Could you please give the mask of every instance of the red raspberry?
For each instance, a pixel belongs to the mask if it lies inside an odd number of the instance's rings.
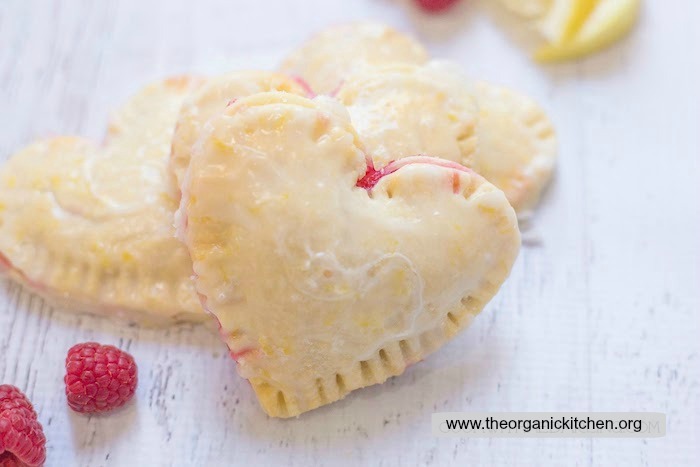
[[[0,385],[0,467],[29,466],[33,467],[42,465],[46,457],[45,445],[46,441],[41,424],[37,419],[37,415],[28,399],[18,388],[10,385]]]
[[[458,1],[456,0],[416,0],[420,7],[426,11],[431,12],[438,12],[444,10],[448,8],[452,5]]]
[[[68,352],[66,360],[66,375],[64,379],[69,406],[75,411],[85,413],[106,412],[122,406],[133,397],[137,383],[137,367],[132,356],[116,347],[90,342],[75,345]]]

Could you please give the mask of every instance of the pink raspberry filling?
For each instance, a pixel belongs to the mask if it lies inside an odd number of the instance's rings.
[[[373,161],[369,155],[366,160],[367,169],[363,177],[357,180],[356,186],[371,191],[380,179],[395,172],[405,166],[413,164],[427,164],[465,172],[472,172],[470,169],[458,163],[434,157],[422,155],[412,156],[393,161],[378,170],[374,167]],[[459,185],[459,179],[456,173],[453,179],[453,183],[456,192]]]
[[[41,283],[29,278],[22,270],[18,268],[0,251],[0,273],[6,273],[14,271],[17,276],[28,285],[39,291],[44,291],[47,289],[45,284]]]
[[[307,95],[307,97],[312,98],[316,97],[317,95],[308,82],[302,78],[298,76],[292,76],[292,79],[303,88]]]

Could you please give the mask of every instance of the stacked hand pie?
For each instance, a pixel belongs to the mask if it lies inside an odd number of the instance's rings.
[[[382,382],[434,351],[471,322],[504,282],[518,253],[520,238],[516,214],[533,208],[552,173],[556,148],[553,128],[540,108],[527,97],[488,83],[469,81],[449,63],[430,61],[422,45],[384,25],[361,23],[332,28],[311,39],[285,61],[278,71],[243,71],[208,79],[176,78],[146,87],[117,112],[101,147],[75,137],[60,137],[30,145],[11,158],[0,171],[0,258],[7,273],[32,289],[71,308],[156,324],[215,317],[241,375],[250,381],[266,413],[287,418],[339,399],[354,389]]]

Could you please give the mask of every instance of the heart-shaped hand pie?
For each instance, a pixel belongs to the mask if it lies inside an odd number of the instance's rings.
[[[171,168],[178,182],[178,187],[182,185],[184,174],[188,166],[192,147],[209,119],[218,114],[233,100],[260,92],[275,91],[288,92],[301,95],[309,95],[311,91],[304,82],[279,73],[264,71],[239,71],[209,79],[186,99],[181,108],[172,142]]]
[[[183,189],[180,233],[190,252],[204,306],[219,319],[223,335],[243,377],[249,379],[266,413],[279,417],[293,416],[344,397],[349,391],[386,380],[441,346],[461,329],[486,305],[506,278],[519,250],[519,234],[515,214],[502,192],[470,170],[455,163],[431,157],[406,158],[375,171],[365,154],[344,108],[328,97],[310,99],[286,93],[264,93],[237,100],[209,123],[193,153]]]
[[[425,65],[401,65],[371,69],[348,77],[337,93],[337,97],[348,109],[353,123],[370,153],[381,166],[391,160],[416,154],[434,154],[470,167],[503,191],[514,208],[521,213],[533,207],[551,177],[556,155],[556,140],[552,126],[543,111],[529,98],[487,83],[467,84],[468,80],[446,62],[431,62]]]
[[[5,271],[39,293],[83,311],[125,316],[130,319],[146,323],[206,319],[195,292],[190,259],[186,249],[175,237],[172,218],[178,202],[178,193],[168,169],[170,142],[178,112],[183,100],[197,81],[189,78],[174,78],[145,88],[135,96],[114,116],[105,145],[99,148],[80,138],[61,137],[33,144],[16,154],[0,171],[0,252]]]
[[[336,90],[346,76],[366,67],[394,64],[423,64],[428,58],[427,53],[420,43],[388,26],[371,22],[357,22],[332,27],[318,33],[290,55],[281,65],[280,70],[286,73],[300,77],[307,81],[315,92],[328,95]]]

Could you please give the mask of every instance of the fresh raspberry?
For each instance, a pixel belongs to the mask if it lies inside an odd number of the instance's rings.
[[[78,412],[85,413],[106,412],[122,406],[133,397],[137,383],[137,367],[132,356],[116,347],[91,342],[74,345],[68,352],[66,360],[66,375],[64,379],[69,407]]]
[[[0,467],[29,466],[39,466],[44,463],[46,456],[45,445],[46,441],[41,424],[37,419],[37,415],[28,399],[18,388],[10,385],[0,385]]]
[[[431,12],[438,12],[444,10],[448,8],[452,5],[458,1],[456,0],[416,0],[420,7],[426,11]]]

